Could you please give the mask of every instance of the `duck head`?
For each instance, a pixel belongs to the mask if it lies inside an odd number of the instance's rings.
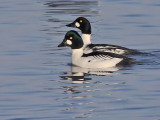
[[[86,18],[82,17],[78,17],[75,21],[65,26],[71,27],[75,27],[81,30],[83,32],[81,33],[87,34],[91,34],[91,27],[90,23]]]
[[[76,31],[72,30],[70,31],[68,31],[65,36],[63,41],[61,41],[63,42],[59,44],[58,47],[63,47],[68,46],[72,48],[73,49],[79,49],[83,47],[83,41],[81,37]]]

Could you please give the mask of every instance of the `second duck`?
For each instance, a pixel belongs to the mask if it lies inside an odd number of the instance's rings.
[[[91,41],[91,27],[90,23],[86,18],[82,17],[78,17],[75,21],[65,26],[71,27],[75,27],[81,30],[82,34],[82,39],[84,43],[83,47],[84,53],[88,53],[97,51],[102,52],[107,52],[114,53],[122,55],[129,55],[136,54],[140,54],[142,53],[136,50],[131,49],[124,47],[118,46],[118,45],[102,44],[92,44]]]

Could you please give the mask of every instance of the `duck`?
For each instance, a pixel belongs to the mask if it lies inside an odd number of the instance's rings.
[[[136,50],[131,49],[124,47],[116,45],[106,44],[92,44],[91,41],[91,25],[89,21],[90,20],[88,20],[84,17],[78,17],[75,21],[71,23],[66,25],[66,26],[70,27],[74,27],[80,29],[82,33],[82,35],[81,36],[84,44],[83,47],[84,53],[89,53],[98,51],[99,52],[108,52],[117,54],[122,55],[127,55],[140,54],[142,53]]]
[[[106,68],[120,66],[129,65],[135,62],[135,60],[131,58],[129,58],[125,56],[109,52],[105,52],[93,51],[89,53],[84,53],[83,49],[84,43],[81,37],[77,32],[73,30],[69,30],[65,35],[64,40],[57,46],[59,47],[63,47],[67,46],[71,47],[72,51],[72,65],[77,66],[84,68]]]

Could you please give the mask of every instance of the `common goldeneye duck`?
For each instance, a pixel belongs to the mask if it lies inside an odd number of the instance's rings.
[[[91,52],[87,54],[83,52],[83,45],[84,45],[83,41],[81,37],[76,31],[72,30],[68,32],[67,32],[62,43],[58,45],[58,47],[62,47],[67,46],[71,47],[72,51],[72,64],[78,66],[85,68],[102,68],[113,67],[117,66],[122,65],[122,66],[130,64],[134,62],[136,62],[132,59],[128,58],[121,55],[116,54],[107,52]]]
[[[136,54],[140,54],[142,53],[135,50],[124,47],[119,46],[115,45],[105,44],[92,44],[91,41],[91,27],[90,23],[86,18],[82,17],[78,17],[74,22],[67,25],[65,26],[71,27],[75,27],[81,30],[82,34],[82,39],[84,43],[83,47],[84,51],[84,53],[97,52],[95,51],[104,52],[109,52],[118,54],[123,55],[129,54],[127,55]]]

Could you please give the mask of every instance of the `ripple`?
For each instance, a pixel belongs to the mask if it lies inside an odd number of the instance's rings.
[[[98,1],[74,1],[70,0],[72,1],[62,0],[57,1],[59,0],[55,1],[57,0],[53,1],[54,2],[51,1],[44,4],[47,5],[49,7],[64,7],[68,6],[66,7],[70,6],[68,7],[73,6],[83,6],[94,5],[98,5]]]
[[[149,17],[149,15],[147,14],[128,14],[124,15],[119,15],[122,17]]]
[[[53,2],[51,1],[44,4],[46,6],[48,6],[46,13],[47,15],[52,14],[83,14],[83,15],[85,14],[90,16],[91,15],[95,15],[99,13],[97,10],[98,9],[91,9],[89,8],[93,6],[95,7],[96,5],[96,7],[99,6],[99,2],[97,1],[69,1],[61,0],[63,1],[59,0],[61,1],[55,1]],[[89,5],[90,7],[88,7]],[[71,8],[68,8],[69,7]]]

